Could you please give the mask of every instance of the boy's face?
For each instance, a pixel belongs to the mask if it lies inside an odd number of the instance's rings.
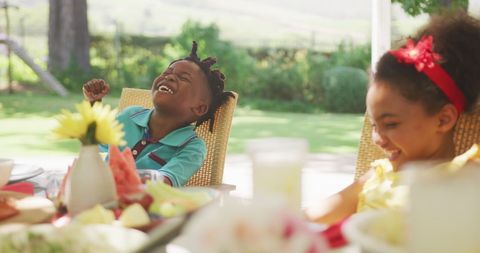
[[[210,96],[206,77],[198,65],[192,62],[185,60],[181,60],[172,64],[159,76],[154,81],[152,87],[152,98],[156,109],[162,113],[172,115],[190,123],[194,121],[207,112],[210,101]]]
[[[372,124],[372,141],[384,151],[394,167],[398,169],[407,162],[418,160],[437,159],[442,158],[438,156],[446,149],[443,141],[447,131],[441,122],[443,118],[443,114],[439,112],[433,115],[428,115],[423,105],[419,102],[412,102],[403,97],[400,92],[385,83],[377,82],[370,87],[367,96],[367,112]]]

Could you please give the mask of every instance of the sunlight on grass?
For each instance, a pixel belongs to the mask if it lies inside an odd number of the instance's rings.
[[[2,127],[0,130],[0,152],[5,156],[55,153],[56,154],[73,154],[78,152],[80,144],[76,140],[66,141],[60,141],[55,139],[50,133],[56,123],[55,119],[48,117],[35,117],[14,118],[0,119],[0,123]]]
[[[244,152],[245,148],[245,142],[249,139],[276,136],[304,138],[308,140],[310,145],[310,152],[355,153],[357,148],[361,128],[363,121],[363,115],[319,114],[281,113],[251,111],[250,116],[247,110],[242,109],[237,111],[233,123],[231,136],[229,140],[229,152],[235,153]]]
[[[310,152],[356,153],[358,142],[363,121],[363,115],[336,114],[311,114],[270,112],[241,108],[237,108],[232,124],[232,128],[228,148],[228,153],[243,153],[245,149],[245,144],[248,139],[277,136],[305,138],[310,142]],[[56,123],[54,116],[58,114],[62,108],[73,110],[74,105],[82,100],[82,96],[77,94],[64,98],[51,95],[25,94],[15,94],[13,95],[0,95],[0,151],[3,156],[34,155],[50,154],[54,155],[65,154],[73,155],[78,153],[80,144],[75,140],[66,141],[56,140],[50,134]],[[112,95],[104,101],[114,106],[118,104],[118,96]]]

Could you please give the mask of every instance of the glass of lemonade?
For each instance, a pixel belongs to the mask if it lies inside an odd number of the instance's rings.
[[[247,152],[252,162],[253,172],[253,193],[254,197],[263,196],[271,196],[275,195],[283,198],[288,201],[292,208],[300,210],[301,204],[301,172],[305,162],[308,151],[308,144],[307,140],[298,138],[260,138],[247,141]]]
[[[418,163],[410,164],[410,194],[408,222],[408,248],[408,252],[416,253],[433,252],[438,253],[461,252],[479,252],[480,246],[479,236],[480,232],[480,203],[478,199],[480,192],[480,162],[469,162],[464,167],[454,171],[449,170],[447,166],[433,168],[426,163]]]

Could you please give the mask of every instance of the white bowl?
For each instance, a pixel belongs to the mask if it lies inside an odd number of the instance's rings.
[[[0,187],[1,187],[8,183],[14,163],[12,159],[10,159],[0,158]]]
[[[391,243],[377,236],[373,235],[370,228],[373,223],[379,219],[383,218],[388,213],[380,211],[368,211],[355,214],[342,226],[342,231],[345,236],[350,243],[360,246],[362,253],[405,253],[407,252],[405,248],[398,245],[394,245]]]

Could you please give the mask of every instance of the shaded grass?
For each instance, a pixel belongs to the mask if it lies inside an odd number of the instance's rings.
[[[334,114],[325,113],[317,114],[285,113],[279,112],[269,112],[239,107],[235,113],[228,149],[228,153],[244,153],[246,140],[253,138],[279,136],[306,138],[310,144],[310,152],[352,153],[356,152],[364,115]],[[54,116],[59,113],[62,108],[73,110],[74,104],[79,102],[83,99],[79,93],[63,98],[52,95],[41,95],[30,93],[10,95],[0,94],[0,151],[3,156],[10,156],[44,154],[77,154],[80,144],[74,140],[55,140],[50,133],[56,123]],[[104,102],[113,106],[118,105],[118,98],[107,98]]]

